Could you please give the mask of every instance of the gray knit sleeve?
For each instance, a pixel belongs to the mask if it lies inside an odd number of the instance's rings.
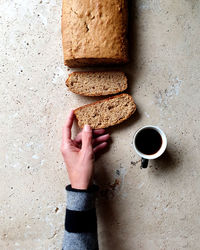
[[[65,216],[65,230],[63,244],[63,250],[98,250],[97,226],[95,203],[96,192],[98,189],[96,185],[91,186],[89,189],[85,190],[72,189],[70,185],[66,187],[67,193],[66,218]]]

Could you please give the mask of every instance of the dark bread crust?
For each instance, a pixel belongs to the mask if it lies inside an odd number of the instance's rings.
[[[65,66],[67,66],[73,68],[80,68],[84,67],[93,66],[108,65],[110,66],[127,64],[129,61],[128,52],[126,51],[123,58],[91,58],[93,57],[87,58],[81,58],[65,59],[64,62]],[[128,48],[128,41],[126,47]]]

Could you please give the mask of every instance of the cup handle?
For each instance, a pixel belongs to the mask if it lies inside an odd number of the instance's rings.
[[[141,168],[140,166],[141,169],[146,168],[147,168],[148,164],[148,161],[150,160],[142,158],[141,161]]]

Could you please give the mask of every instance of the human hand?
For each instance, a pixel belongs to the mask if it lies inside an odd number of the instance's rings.
[[[74,116],[73,109],[69,115],[66,123],[63,129],[63,133],[62,140],[61,150],[67,169],[72,188],[79,189],[87,189],[92,182],[93,175],[94,169],[94,155],[99,152],[107,146],[107,141],[109,138],[109,134],[105,134],[105,130],[103,129],[92,130],[89,125],[85,125],[83,130],[76,136],[74,140],[71,139],[71,129],[73,124]]]

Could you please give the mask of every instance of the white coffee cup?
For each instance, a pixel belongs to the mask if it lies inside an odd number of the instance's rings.
[[[148,165],[148,160],[155,159],[159,157],[163,154],[166,149],[167,145],[167,138],[165,134],[158,126],[149,125],[141,128],[137,130],[134,136],[133,141],[133,146],[137,154],[142,158],[141,163],[141,168],[146,168]]]

